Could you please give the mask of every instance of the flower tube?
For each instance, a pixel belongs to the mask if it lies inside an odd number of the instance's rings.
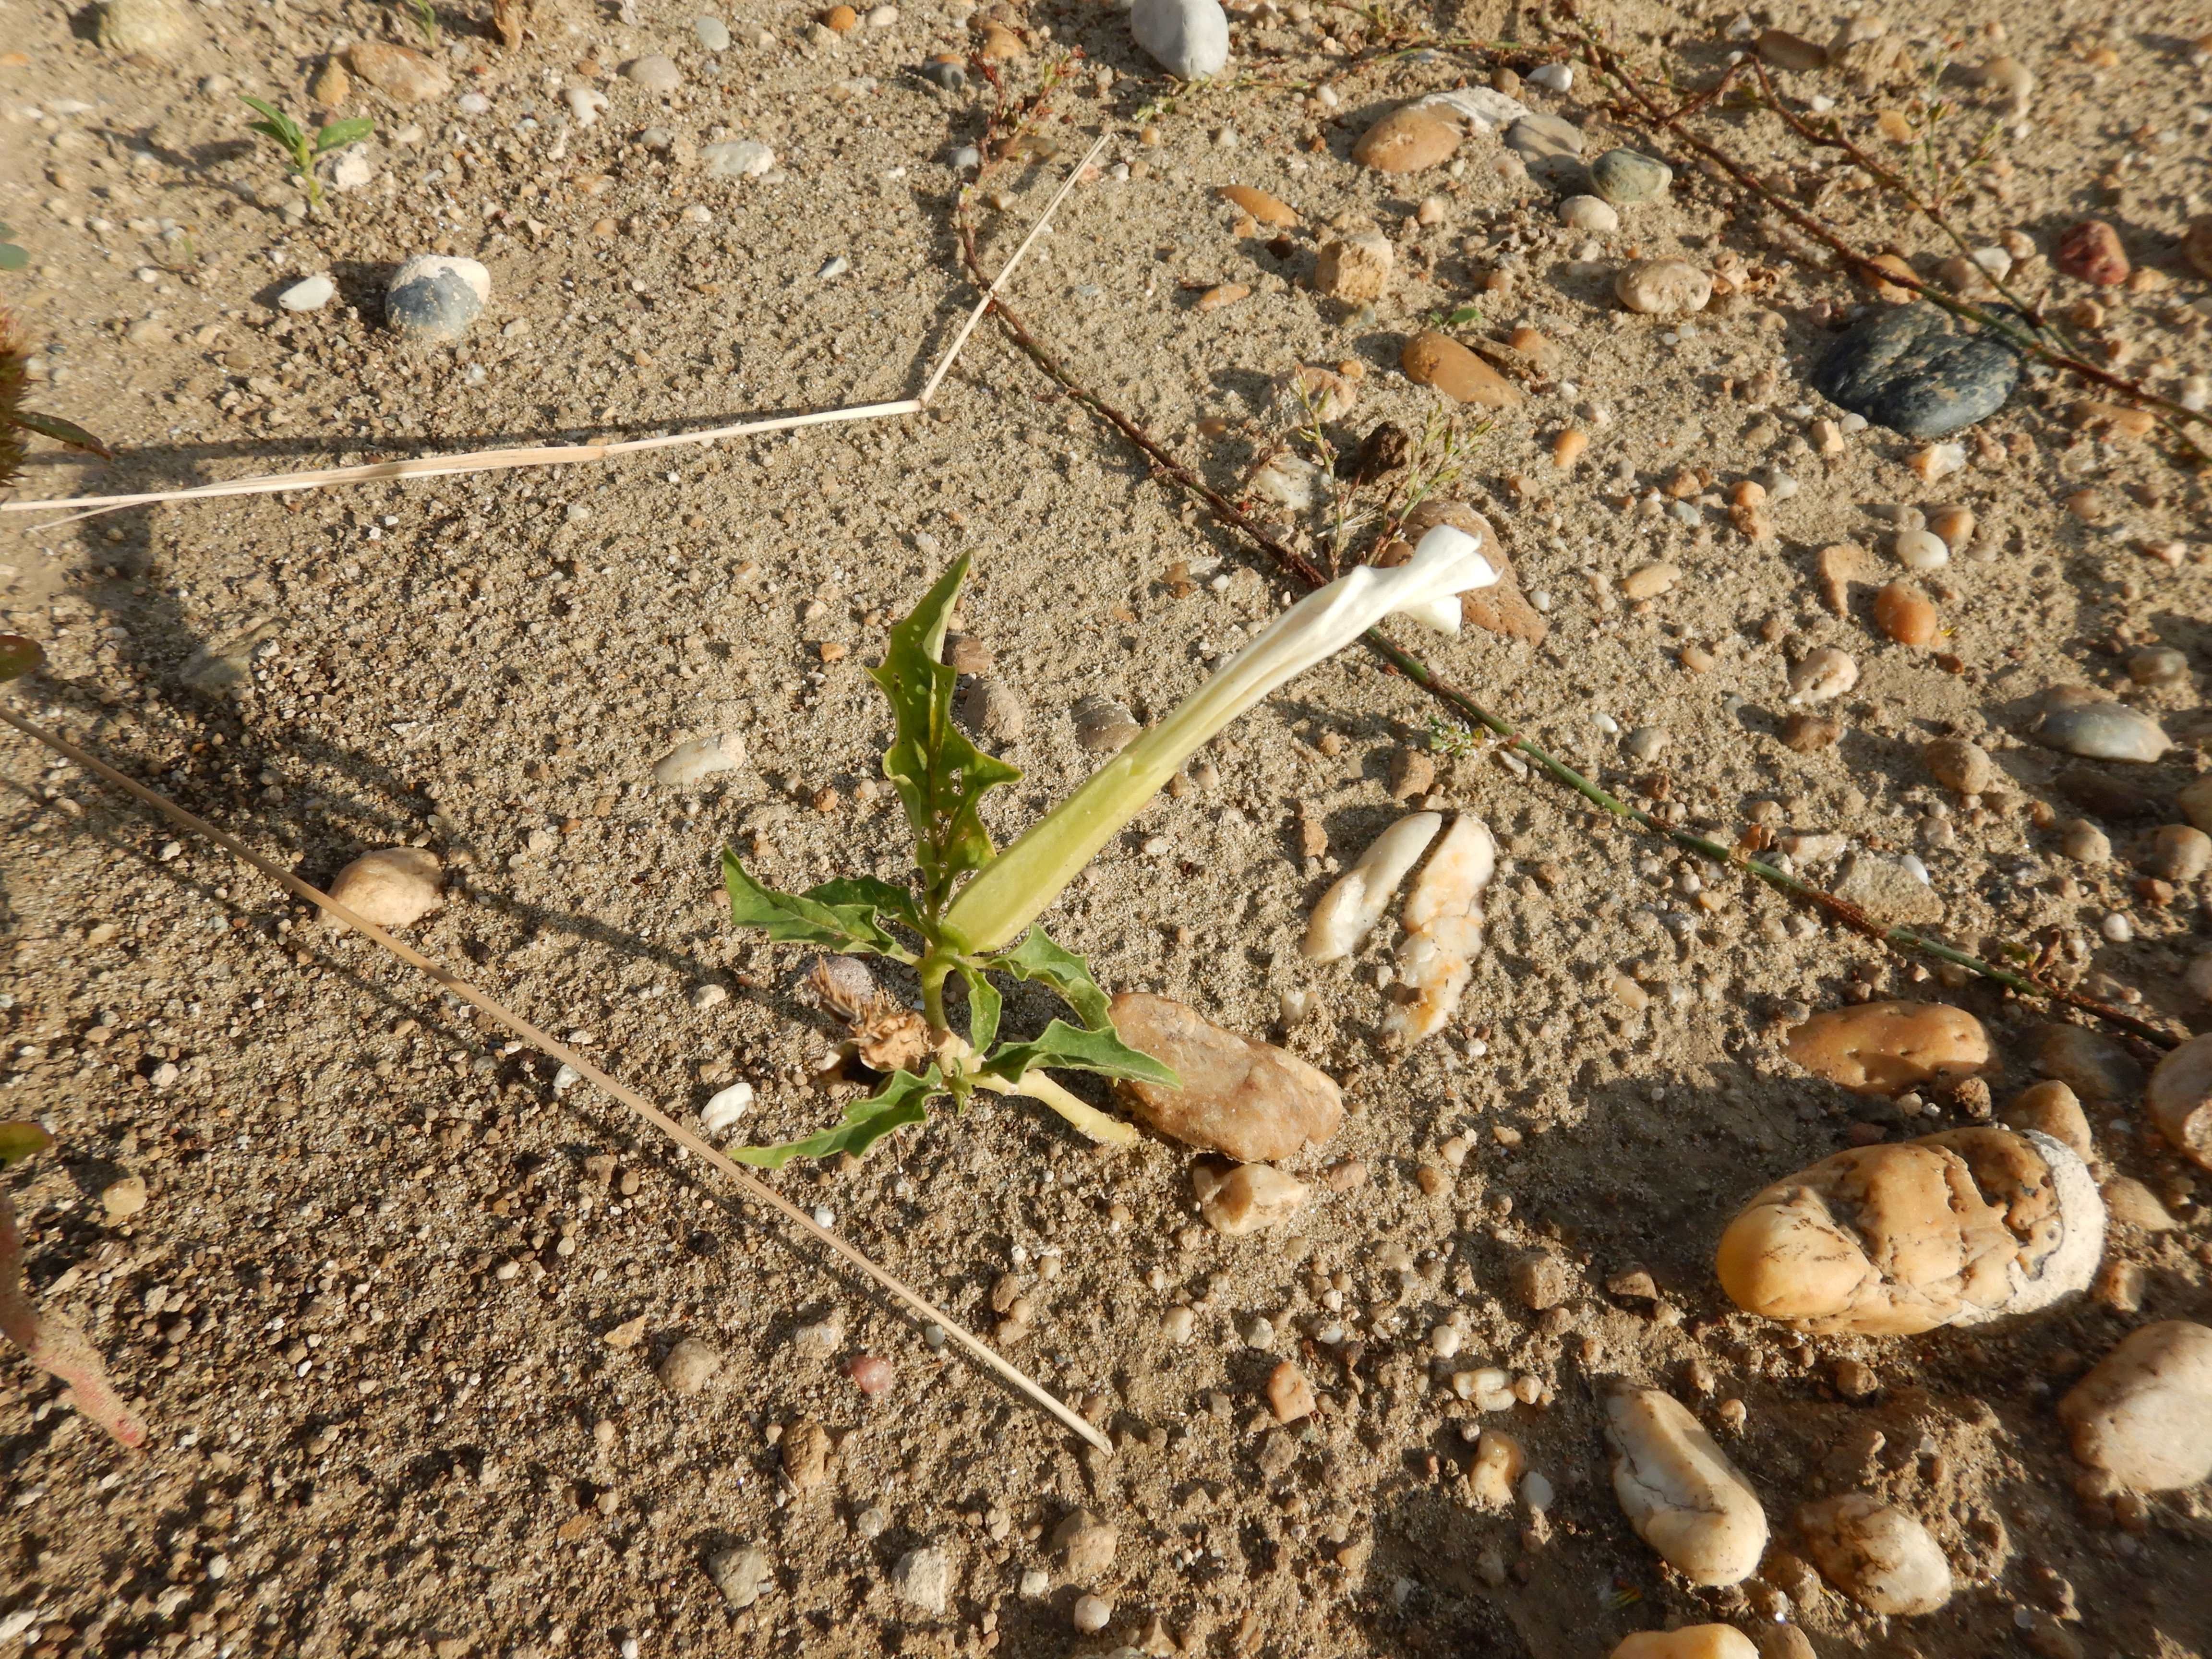
[[[1496,583],[1499,574],[1482,555],[1480,538],[1446,525],[1428,531],[1407,563],[1389,569],[1363,566],[1312,593],[1282,615],[1172,713],[1099,769],[1071,796],[983,867],[946,909],[940,926],[946,943],[966,953],[987,953],[1006,946],[1050,904],[1109,840],[1137,814],[1188,757],[1249,707],[1294,677],[1351,643],[1389,615],[1403,613],[1451,634],[1458,631],[1458,593]]]

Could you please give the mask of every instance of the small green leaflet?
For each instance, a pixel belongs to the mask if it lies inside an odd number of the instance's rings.
[[[1103,1030],[1085,1030],[1054,1018],[1037,1037],[1024,1043],[1010,1043],[991,1056],[982,1069],[1011,1083],[1017,1083],[1030,1068],[1037,1066],[1086,1071],[1178,1089],[1181,1081],[1171,1068],[1124,1043],[1109,1026]]]
[[[1076,1012],[1084,1024],[1095,1030],[1110,1030],[1109,1000],[1095,981],[1084,959],[1052,941],[1040,927],[1033,927],[1013,951],[987,958],[988,966],[1048,986]]]
[[[52,1146],[52,1137],[41,1125],[31,1121],[0,1121],[0,1169],[3,1169]]]
[[[969,1012],[969,1044],[977,1054],[987,1054],[996,1038],[1003,1006],[1001,995],[982,970],[963,963],[958,969],[968,992]]]
[[[315,147],[318,155],[341,147],[367,137],[375,125],[372,117],[356,117],[333,123],[322,128],[317,137]]]
[[[848,1106],[842,1124],[799,1140],[768,1146],[748,1146],[733,1150],[731,1155],[737,1161],[761,1168],[779,1169],[793,1158],[824,1158],[848,1152],[857,1157],[865,1153],[875,1142],[900,1127],[926,1121],[927,1100],[945,1088],[938,1067],[933,1063],[926,1073],[919,1077],[902,1070],[893,1073],[878,1093]]]
[[[270,103],[250,95],[240,94],[242,100],[264,118],[263,121],[249,124],[250,130],[263,132],[290,149],[296,149],[304,145],[306,134],[295,119]]]
[[[773,940],[817,945],[843,952],[885,955],[907,963],[915,959],[878,922],[878,912],[887,908],[911,926],[914,915],[912,897],[900,890],[870,878],[842,878],[821,884],[802,896],[781,893],[763,886],[746,872],[733,850],[725,849],[722,867],[736,924],[764,928]]]
[[[44,661],[43,651],[36,641],[18,635],[0,634],[0,681],[12,680],[37,669]]]
[[[957,675],[939,659],[951,608],[969,566],[963,555],[890,635],[884,663],[870,672],[894,707],[897,737],[883,758],[884,773],[898,792],[915,835],[927,907],[933,913],[945,903],[959,878],[981,867],[994,852],[976,808],[988,789],[1019,779],[1020,770],[978,750],[953,723],[951,708]]]
[[[112,452],[102,441],[75,423],[61,417],[34,410],[17,410],[13,416],[14,424],[70,447],[112,459]]]

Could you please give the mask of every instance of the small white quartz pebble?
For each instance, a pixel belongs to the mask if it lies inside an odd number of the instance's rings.
[[[754,1090],[749,1083],[740,1081],[723,1089],[710,1097],[702,1112],[702,1125],[710,1134],[722,1134],[733,1127],[748,1111],[755,1098]]]

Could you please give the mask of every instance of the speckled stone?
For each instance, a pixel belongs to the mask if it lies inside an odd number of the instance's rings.
[[[2146,763],[2156,762],[2172,744],[2157,720],[2118,702],[2094,702],[2075,707],[2059,708],[2048,714],[2035,734],[2039,741],[2049,747],[2088,758]]]
[[[1586,138],[1579,128],[1560,117],[1533,112],[1513,121],[1503,136],[1504,145],[1521,156],[1530,176],[1543,183],[1563,186],[1578,185],[1585,173],[1580,159]]]
[[[1595,194],[1616,206],[1632,205],[1653,199],[1667,190],[1674,177],[1671,168],[1654,158],[1627,148],[1615,148],[1601,154],[1589,167],[1589,179]]]
[[[1883,307],[1858,324],[1836,344],[1810,379],[1813,388],[1842,408],[1911,438],[1936,438],[1967,428],[2000,409],[2018,383],[2021,362],[2014,349],[1988,335],[1970,335],[1949,315],[1931,304],[1918,302],[1899,307]]]

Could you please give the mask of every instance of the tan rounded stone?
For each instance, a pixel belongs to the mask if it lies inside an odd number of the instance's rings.
[[[2022,1091],[2002,1115],[2007,1127],[2043,1133],[2067,1146],[2087,1164],[2095,1153],[2087,1119],[2075,1094],[2064,1082],[2053,1079],[2034,1084]]]
[[[437,908],[442,902],[442,873],[438,858],[426,849],[402,847],[375,850],[355,860],[342,870],[329,888],[330,896],[374,925],[389,930],[407,927]]]
[[[1767,1541],[1768,1524],[1755,1492],[1686,1408],[1661,1390],[1615,1382],[1605,1390],[1606,1432],[1615,1494],[1638,1536],[1693,1583],[1717,1587],[1738,1583],[1756,1569]]]
[[[1341,1095],[1334,1081],[1294,1054],[1218,1027],[1174,999],[1126,992],[1114,999],[1109,1014],[1121,1041],[1168,1066],[1179,1079],[1179,1089],[1129,1079],[1117,1082],[1117,1092],[1135,1115],[1159,1133],[1192,1146],[1220,1152],[1249,1164],[1290,1158],[1329,1139],[1342,1121]]]
[[[1202,1163],[1193,1170],[1193,1183],[1203,1218],[1218,1233],[1234,1237],[1268,1230],[1288,1220],[1301,1209],[1310,1189],[1303,1182],[1267,1164],[1242,1164],[1224,1174]]]
[[[1266,191],[1246,185],[1232,184],[1220,187],[1219,196],[1250,216],[1258,223],[1282,228],[1295,228],[1300,222],[1297,212],[1279,198]]]
[[[1266,1389],[1271,1409],[1278,1423],[1285,1425],[1312,1415],[1318,1407],[1315,1391],[1301,1370],[1293,1363],[1286,1360],[1279,1364],[1271,1374]]]
[[[1864,1492],[1850,1492],[1807,1504],[1797,1510],[1796,1524],[1814,1561],[1829,1581],[1869,1611],[1887,1615],[1914,1615],[1936,1611],[1950,1599],[1954,1582],[1948,1559],[1923,1524],[1911,1514]]]
[[[1522,402],[1522,393],[1480,356],[1445,334],[1426,330],[1410,340],[1401,352],[1401,367],[1407,378],[1417,384],[1431,386],[1457,402],[1492,409],[1505,409]]]
[[[1991,1052],[1986,1031],[1972,1014],[1948,1005],[1908,1001],[1878,1001],[1818,1012],[1790,1031],[1786,1047],[1790,1058],[1803,1068],[1855,1092],[1893,1097],[1931,1084],[1945,1083],[1980,1072],[1990,1064]]]
[[[371,40],[355,42],[347,52],[353,73],[374,88],[399,103],[418,103],[442,98],[452,91],[452,80],[444,69],[427,56],[411,49]]]
[[[1666,1632],[1639,1632],[1626,1638],[1613,1650],[1609,1659],[1759,1659],[1759,1649],[1750,1639],[1730,1626],[1703,1623]]]
[[[1395,265],[1395,249],[1388,237],[1375,230],[1325,242],[1317,257],[1313,281],[1316,290],[1348,303],[1365,303],[1383,296]]]
[[[2151,1074],[2145,1092],[2145,1105],[2162,1135],[2171,1145],[2203,1167],[2212,1170],[2212,1033],[2186,1041],[2164,1057]]]
[[[1685,261],[1672,259],[1638,260],[1623,268],[1616,276],[1613,287],[1616,298],[1626,309],[1641,314],[1658,316],[1687,315],[1702,311],[1712,296],[1711,276]]]
[[[2075,1458],[2088,1468],[2106,1472],[2123,1486],[2143,1492],[2191,1487],[2212,1476],[2212,1328],[2178,1319],[2149,1324],[2133,1331],[2060,1401],[2057,1415],[2069,1431]]]
[[[2084,1163],[2063,1145],[2041,1134],[1978,1127],[1948,1131],[1911,1142],[1856,1148],[1831,1157],[1759,1193],[1723,1232],[1716,1269],[1724,1291],[1744,1310],[1814,1334],[1904,1334],[2039,1310],[2088,1286],[2102,1252],[2105,1209]]]
[[[1424,170],[1448,161],[1458,147],[1462,131],[1456,122],[1432,110],[1409,105],[1390,112],[1368,129],[1352,148],[1352,160],[1373,170],[1395,173]]]
[[[1893,641],[1916,648],[1927,647],[1937,638],[1938,619],[1935,605],[1914,584],[1900,581],[1887,583],[1875,593],[1873,604],[1874,617],[1880,629]]]

